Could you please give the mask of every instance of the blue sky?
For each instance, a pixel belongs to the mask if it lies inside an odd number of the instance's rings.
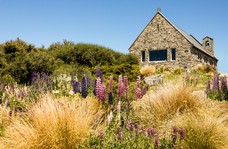
[[[55,42],[61,42],[65,39],[77,43],[90,43],[102,45],[123,53],[128,53],[128,49],[136,38],[155,14],[159,6],[163,14],[173,23],[195,37],[201,42],[204,37],[209,36],[214,39],[215,56],[219,59],[218,67],[219,71],[226,72],[228,73],[228,25],[228,0],[191,0],[187,1],[179,0],[0,0],[0,16],[1,20],[0,25],[0,43],[10,40],[14,40],[18,37],[21,39],[38,47],[43,45],[46,47]]]

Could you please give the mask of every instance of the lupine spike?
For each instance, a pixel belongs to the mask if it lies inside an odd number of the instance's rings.
[[[100,99],[99,94],[100,96],[99,92],[100,94],[101,84],[101,80],[99,76],[96,81],[96,95],[98,99]]]
[[[213,81],[213,91],[215,92],[219,91],[219,77],[218,73],[216,74],[215,75]]]
[[[106,96],[106,87],[103,83],[101,86],[101,90],[99,91],[101,91],[99,96],[100,96],[102,102],[105,102]]]
[[[87,97],[87,83],[85,75],[84,75],[82,79],[81,90],[82,97],[85,98]]]
[[[137,76],[136,87],[135,95],[136,97],[136,101],[137,101],[141,98],[141,94],[140,83],[141,79],[140,76]]]
[[[101,81],[102,84],[103,81],[103,74],[102,74],[100,66],[98,66],[96,72],[97,77],[100,77]]]
[[[184,138],[185,133],[184,128],[181,128],[180,131],[180,140],[183,140]]]
[[[113,75],[110,76],[109,85],[109,92],[112,92],[113,90]]]
[[[156,148],[159,148],[159,137],[157,136],[156,135],[154,143]]]
[[[79,82],[78,82],[75,80],[73,80],[73,89],[74,93],[78,93],[79,91]]]
[[[210,80],[208,78],[207,82],[206,89],[205,93],[206,92],[207,95],[210,91]]]
[[[109,94],[108,100],[109,104],[113,104],[113,96],[111,91]]]
[[[117,111],[117,119],[120,123],[121,115],[120,116],[121,109],[121,101],[118,102]]]
[[[222,91],[226,91],[227,89],[227,81],[226,77],[223,77],[221,80],[221,89]]]
[[[141,95],[142,93],[142,97],[145,95],[147,91],[147,87],[145,86],[143,86],[142,91]]]
[[[124,93],[125,99],[127,99],[128,91],[128,77],[126,76],[124,76]]]

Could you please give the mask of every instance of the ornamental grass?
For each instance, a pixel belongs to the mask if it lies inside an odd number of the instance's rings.
[[[101,113],[103,113],[99,109],[99,103],[96,98],[89,97],[83,100],[76,96],[74,98],[70,99],[66,97],[61,97],[57,99],[49,95],[47,95],[41,98],[40,101],[30,108],[28,110],[28,114],[9,125],[4,132],[4,136],[0,140],[0,146],[4,148],[31,149],[29,148],[36,149],[44,148],[51,149],[49,148],[61,149],[76,148],[81,143],[82,143],[89,134],[90,131],[98,126]]]

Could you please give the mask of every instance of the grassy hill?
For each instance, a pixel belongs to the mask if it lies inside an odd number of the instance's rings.
[[[81,44],[76,44],[66,41],[52,45],[47,49],[38,49],[19,40],[2,44],[0,50],[2,55],[1,60],[2,64],[1,75],[3,80],[0,84],[0,146],[4,148],[34,148],[57,148],[61,149],[76,148],[157,148],[165,149],[176,148],[197,148],[202,149],[207,148],[224,149],[228,148],[228,119],[227,114],[228,110],[227,95],[228,91],[226,78],[218,75],[216,71],[207,66],[197,66],[190,71],[186,71],[182,69],[156,68],[151,66],[139,67],[130,55],[123,55],[106,48],[95,45]],[[161,75],[163,80],[152,86],[148,86],[144,81],[145,78],[152,75]],[[15,84],[16,79],[20,83],[26,80],[30,84]],[[123,56],[122,63],[118,61],[119,56]],[[103,55],[108,53],[108,57],[103,59]],[[6,75],[6,70],[13,69]],[[25,77],[30,73],[31,79]],[[24,57],[24,60],[18,59]],[[96,68],[95,65],[101,65]]]

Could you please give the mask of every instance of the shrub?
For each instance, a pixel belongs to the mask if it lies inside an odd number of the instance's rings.
[[[204,73],[212,73],[212,74],[216,72],[215,68],[212,67],[212,66],[205,64],[200,64],[196,65],[193,69],[193,71],[195,71],[199,73],[199,72]]]
[[[147,65],[140,68],[140,73],[143,75],[149,76],[154,74],[156,70],[154,66],[149,66]]]
[[[83,142],[86,137],[93,126],[96,126],[99,119],[99,112],[97,109],[98,102],[90,102],[96,100],[91,99],[83,101],[77,97],[70,100],[64,97],[58,99],[54,99],[49,96],[44,96],[39,103],[35,105],[28,111],[28,115],[21,119],[11,124],[5,131],[5,136],[1,139],[1,143],[0,145],[4,148],[22,148],[20,149],[29,148],[58,148],[60,149],[75,148],[81,143]]]

